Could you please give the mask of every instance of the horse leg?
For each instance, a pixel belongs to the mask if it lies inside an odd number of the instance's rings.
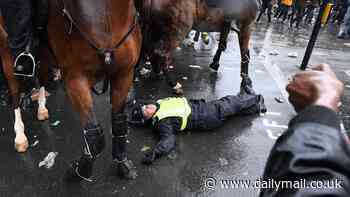
[[[22,118],[20,106],[20,99],[19,84],[16,78],[13,74],[14,70],[13,69],[13,61],[12,57],[8,48],[6,48],[2,53],[2,59],[1,57],[3,68],[4,74],[8,82],[8,84],[10,92],[12,98],[13,106],[15,117],[14,127],[15,135],[14,145],[17,152],[21,153],[26,151],[28,147],[28,142],[27,138],[25,134],[25,129],[24,124]],[[1,34],[0,37],[2,37]]]
[[[155,51],[154,49],[150,58],[154,71],[159,74],[163,71],[165,75],[167,82],[174,92],[176,94],[182,94],[183,92],[182,85],[177,81],[172,64],[171,52],[169,47],[165,47],[163,43],[167,42],[165,41],[161,41],[159,45],[156,45],[160,47],[155,47]],[[174,39],[175,40],[174,42],[178,40]],[[176,46],[176,44],[173,45]]]
[[[50,52],[49,48],[46,46],[40,48],[40,56],[41,64],[39,72],[39,82],[40,86],[38,100],[38,107],[37,116],[38,120],[43,121],[48,119],[49,118],[49,114],[48,110],[46,106],[46,91],[45,87],[48,83],[49,70],[49,66],[53,64],[54,58],[54,57]]]
[[[240,32],[238,36],[239,37],[239,41],[241,56],[241,72],[242,82],[241,87],[249,88],[245,90],[249,92],[247,93],[254,93],[252,88],[252,84],[250,79],[249,76],[249,67],[250,57],[249,44],[251,32],[249,24],[242,24],[240,30]]]
[[[68,172],[72,176],[78,180],[84,180],[89,182],[93,182],[91,178],[93,168],[93,164],[96,159],[102,152],[105,146],[105,140],[104,136],[103,131],[96,118],[93,108],[93,100],[90,88],[92,84],[89,81],[86,76],[78,75],[65,76],[65,82],[67,90],[67,93],[73,105],[79,113],[82,126],[83,130],[83,151],[82,155],[80,159],[76,160],[71,163],[71,167]],[[78,71],[70,73],[79,73]]]
[[[135,179],[137,176],[137,172],[131,160],[128,159],[126,151],[128,131],[127,120],[127,116],[124,110],[128,92],[131,87],[132,83],[133,70],[131,69],[125,73],[120,74],[111,81],[111,91],[112,113],[112,151],[113,163],[116,165],[119,175],[129,179]]]
[[[37,115],[38,120],[43,121],[48,119],[49,117],[48,109],[46,107],[46,91],[44,86],[41,86],[39,90],[38,104],[38,108]]]
[[[226,50],[227,46],[227,39],[230,32],[231,24],[231,22],[227,22],[225,21],[222,27],[222,29],[220,33],[220,39],[218,48],[212,62],[209,67],[215,71],[217,71],[219,68],[220,64],[219,64],[222,52]]]

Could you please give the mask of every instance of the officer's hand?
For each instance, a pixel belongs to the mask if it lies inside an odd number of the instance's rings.
[[[313,105],[318,105],[326,107],[331,109],[335,111],[339,110],[340,99],[344,89],[343,83],[337,78],[335,74],[327,64],[322,64],[312,67],[312,71],[304,71],[296,74],[289,83],[286,88],[289,93],[289,100],[297,111],[303,110],[306,107]]]
[[[156,154],[153,150],[151,151],[146,152],[143,159],[142,158],[142,163],[146,165],[152,165],[153,163],[156,159]]]

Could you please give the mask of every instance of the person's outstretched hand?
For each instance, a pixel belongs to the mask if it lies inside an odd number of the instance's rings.
[[[286,88],[289,93],[289,100],[297,111],[303,110],[306,107],[313,105],[317,105],[326,107],[331,109],[335,111],[339,110],[340,99],[343,93],[344,87],[343,83],[337,78],[335,74],[331,69],[329,65],[325,64],[321,64],[313,67],[312,66],[312,70],[306,71],[301,72],[294,75],[292,79],[289,83]]]

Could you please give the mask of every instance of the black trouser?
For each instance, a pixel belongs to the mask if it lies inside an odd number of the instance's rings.
[[[31,0],[0,0],[0,7],[1,13],[5,21],[5,28],[8,34],[9,46],[12,54],[15,58],[22,52],[23,52],[28,42],[32,40],[33,36],[33,12]]]
[[[214,101],[208,102],[204,100],[191,100],[190,103],[192,109],[192,113],[189,122],[189,129],[195,129],[208,130],[216,128],[221,126],[224,122],[224,120],[231,116],[236,115],[245,110],[258,104],[258,96],[254,95],[248,95],[234,96],[230,95]]]
[[[262,1],[262,5],[258,18],[257,17],[257,22],[259,21],[261,17],[265,12],[267,9],[268,22],[271,22],[272,5],[271,1],[269,1],[264,0]]]
[[[311,23],[314,15],[314,11],[316,7],[312,5],[308,5],[306,9],[305,14],[303,14],[307,17],[305,19],[306,23]]]
[[[280,17],[283,17],[283,21],[285,21],[287,18],[290,7],[291,6],[289,6],[282,4],[281,3],[281,7],[280,12],[278,16],[278,20]]]

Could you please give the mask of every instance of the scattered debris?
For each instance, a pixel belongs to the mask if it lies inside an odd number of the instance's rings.
[[[150,73],[151,73],[151,69],[148,69],[143,67],[139,72],[141,75],[146,75]]]
[[[39,144],[39,140],[35,140],[33,144],[30,145],[30,147],[34,147],[38,145]]]
[[[51,126],[56,127],[61,123],[59,120],[56,121],[51,124]]]
[[[184,80],[188,80],[188,77],[185,76],[181,78]]]
[[[150,61],[146,61],[145,64],[145,65],[150,66],[151,64],[151,62]]]
[[[225,158],[219,158],[220,166],[223,166],[221,167],[228,165],[229,163],[227,159]]]
[[[55,158],[57,157],[58,153],[59,152],[50,152],[44,159],[44,160],[39,163],[39,168],[43,167],[43,166],[48,169],[50,169],[55,163]]]
[[[290,52],[292,53],[288,53],[288,57],[293,58],[297,58],[298,57],[298,53],[296,52]]]
[[[176,151],[173,151],[171,152],[166,156],[170,159],[173,160],[175,160],[177,157]]]
[[[152,147],[145,145],[144,145],[141,150],[141,152],[146,152],[152,149],[150,148]]]
[[[276,50],[274,50],[270,52],[269,55],[271,55],[275,56],[279,55],[279,52]]]
[[[201,66],[197,65],[189,65],[190,68],[199,69],[201,69]]]
[[[285,102],[283,98],[279,97],[275,97],[275,100],[279,103],[284,103]]]

